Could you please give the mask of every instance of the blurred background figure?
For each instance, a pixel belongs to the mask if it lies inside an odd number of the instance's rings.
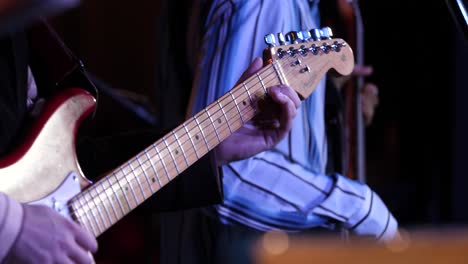
[[[166,263],[218,263],[222,261],[246,262],[241,258],[249,253],[249,241],[258,239],[265,231],[278,230],[294,233],[320,227],[327,227],[334,230],[344,227],[356,234],[370,236],[378,240],[390,240],[397,234],[397,222],[378,195],[367,186],[348,179],[333,168],[326,172],[328,157],[325,112],[325,77],[309,98],[305,98],[289,136],[272,150],[261,153],[249,159],[231,163],[223,167],[224,199],[222,204],[195,212],[182,213],[185,221],[169,234],[194,226],[207,233],[180,234],[179,251],[162,250],[161,254],[176,256]],[[320,28],[319,1],[283,1],[279,9],[277,1],[214,1],[193,10],[208,12],[195,15],[196,11],[191,14],[196,18],[189,20],[190,27],[199,26],[197,33],[191,35],[201,37],[201,42],[194,70],[195,75],[189,112],[194,113],[223,94],[234,85],[244,66],[256,56],[261,56],[265,43],[259,36],[264,36],[272,32],[283,32],[288,37],[287,32]],[[356,74],[367,74],[358,68]],[[244,242],[247,249],[242,249]]]

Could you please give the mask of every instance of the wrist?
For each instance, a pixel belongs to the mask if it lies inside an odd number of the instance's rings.
[[[23,216],[24,214],[22,205],[5,194],[0,193],[0,211],[4,211],[2,212],[3,219],[0,223],[0,241],[2,241],[2,247],[0,247],[0,262],[6,257],[11,250],[17,239],[20,233],[21,229],[23,225]]]

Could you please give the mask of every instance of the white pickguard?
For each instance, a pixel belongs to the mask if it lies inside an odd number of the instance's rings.
[[[70,211],[68,207],[68,201],[75,196],[81,192],[78,173],[74,172],[70,172],[67,176],[63,182],[51,193],[47,196],[39,200],[28,203],[31,204],[45,205],[53,209],[64,216],[71,219],[71,215]]]

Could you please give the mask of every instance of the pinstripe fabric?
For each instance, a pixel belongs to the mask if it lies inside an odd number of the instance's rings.
[[[260,230],[277,229],[294,232],[338,221],[358,234],[366,234],[385,239],[391,237],[397,229],[397,223],[380,198],[365,185],[348,179],[340,175],[325,175],[327,151],[324,121],[324,81],[322,81],[311,96],[304,101],[294,121],[293,127],[289,135],[272,150],[261,153],[249,159],[231,163],[223,168],[224,177],[223,182],[225,197],[224,204],[215,207],[221,220],[225,224],[238,223]],[[316,27],[318,14],[316,4],[306,0],[214,0],[204,30],[201,54],[193,90],[190,109],[195,113],[233,87],[242,72],[250,63],[254,57],[261,56],[264,47],[263,36],[269,33],[282,32],[286,33],[292,30],[309,29]]]

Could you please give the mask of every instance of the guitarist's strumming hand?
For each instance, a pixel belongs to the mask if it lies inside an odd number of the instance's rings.
[[[47,206],[37,205],[22,204],[23,210],[23,224],[19,235],[9,254],[6,259],[6,263],[91,263],[94,261],[88,252],[96,252],[97,248],[97,241],[91,234],[76,223],[65,218]]]
[[[257,102],[260,113],[256,115],[252,121],[248,122],[219,145],[216,149],[217,159],[220,165],[233,161],[244,159],[266,150],[270,149],[276,145],[280,140],[284,138],[291,128],[293,120],[299,107],[301,102],[296,92],[292,88],[282,85],[280,86],[273,86],[269,88],[268,97],[264,100]],[[259,58],[256,58],[238,81],[241,82],[261,69],[263,61]]]

